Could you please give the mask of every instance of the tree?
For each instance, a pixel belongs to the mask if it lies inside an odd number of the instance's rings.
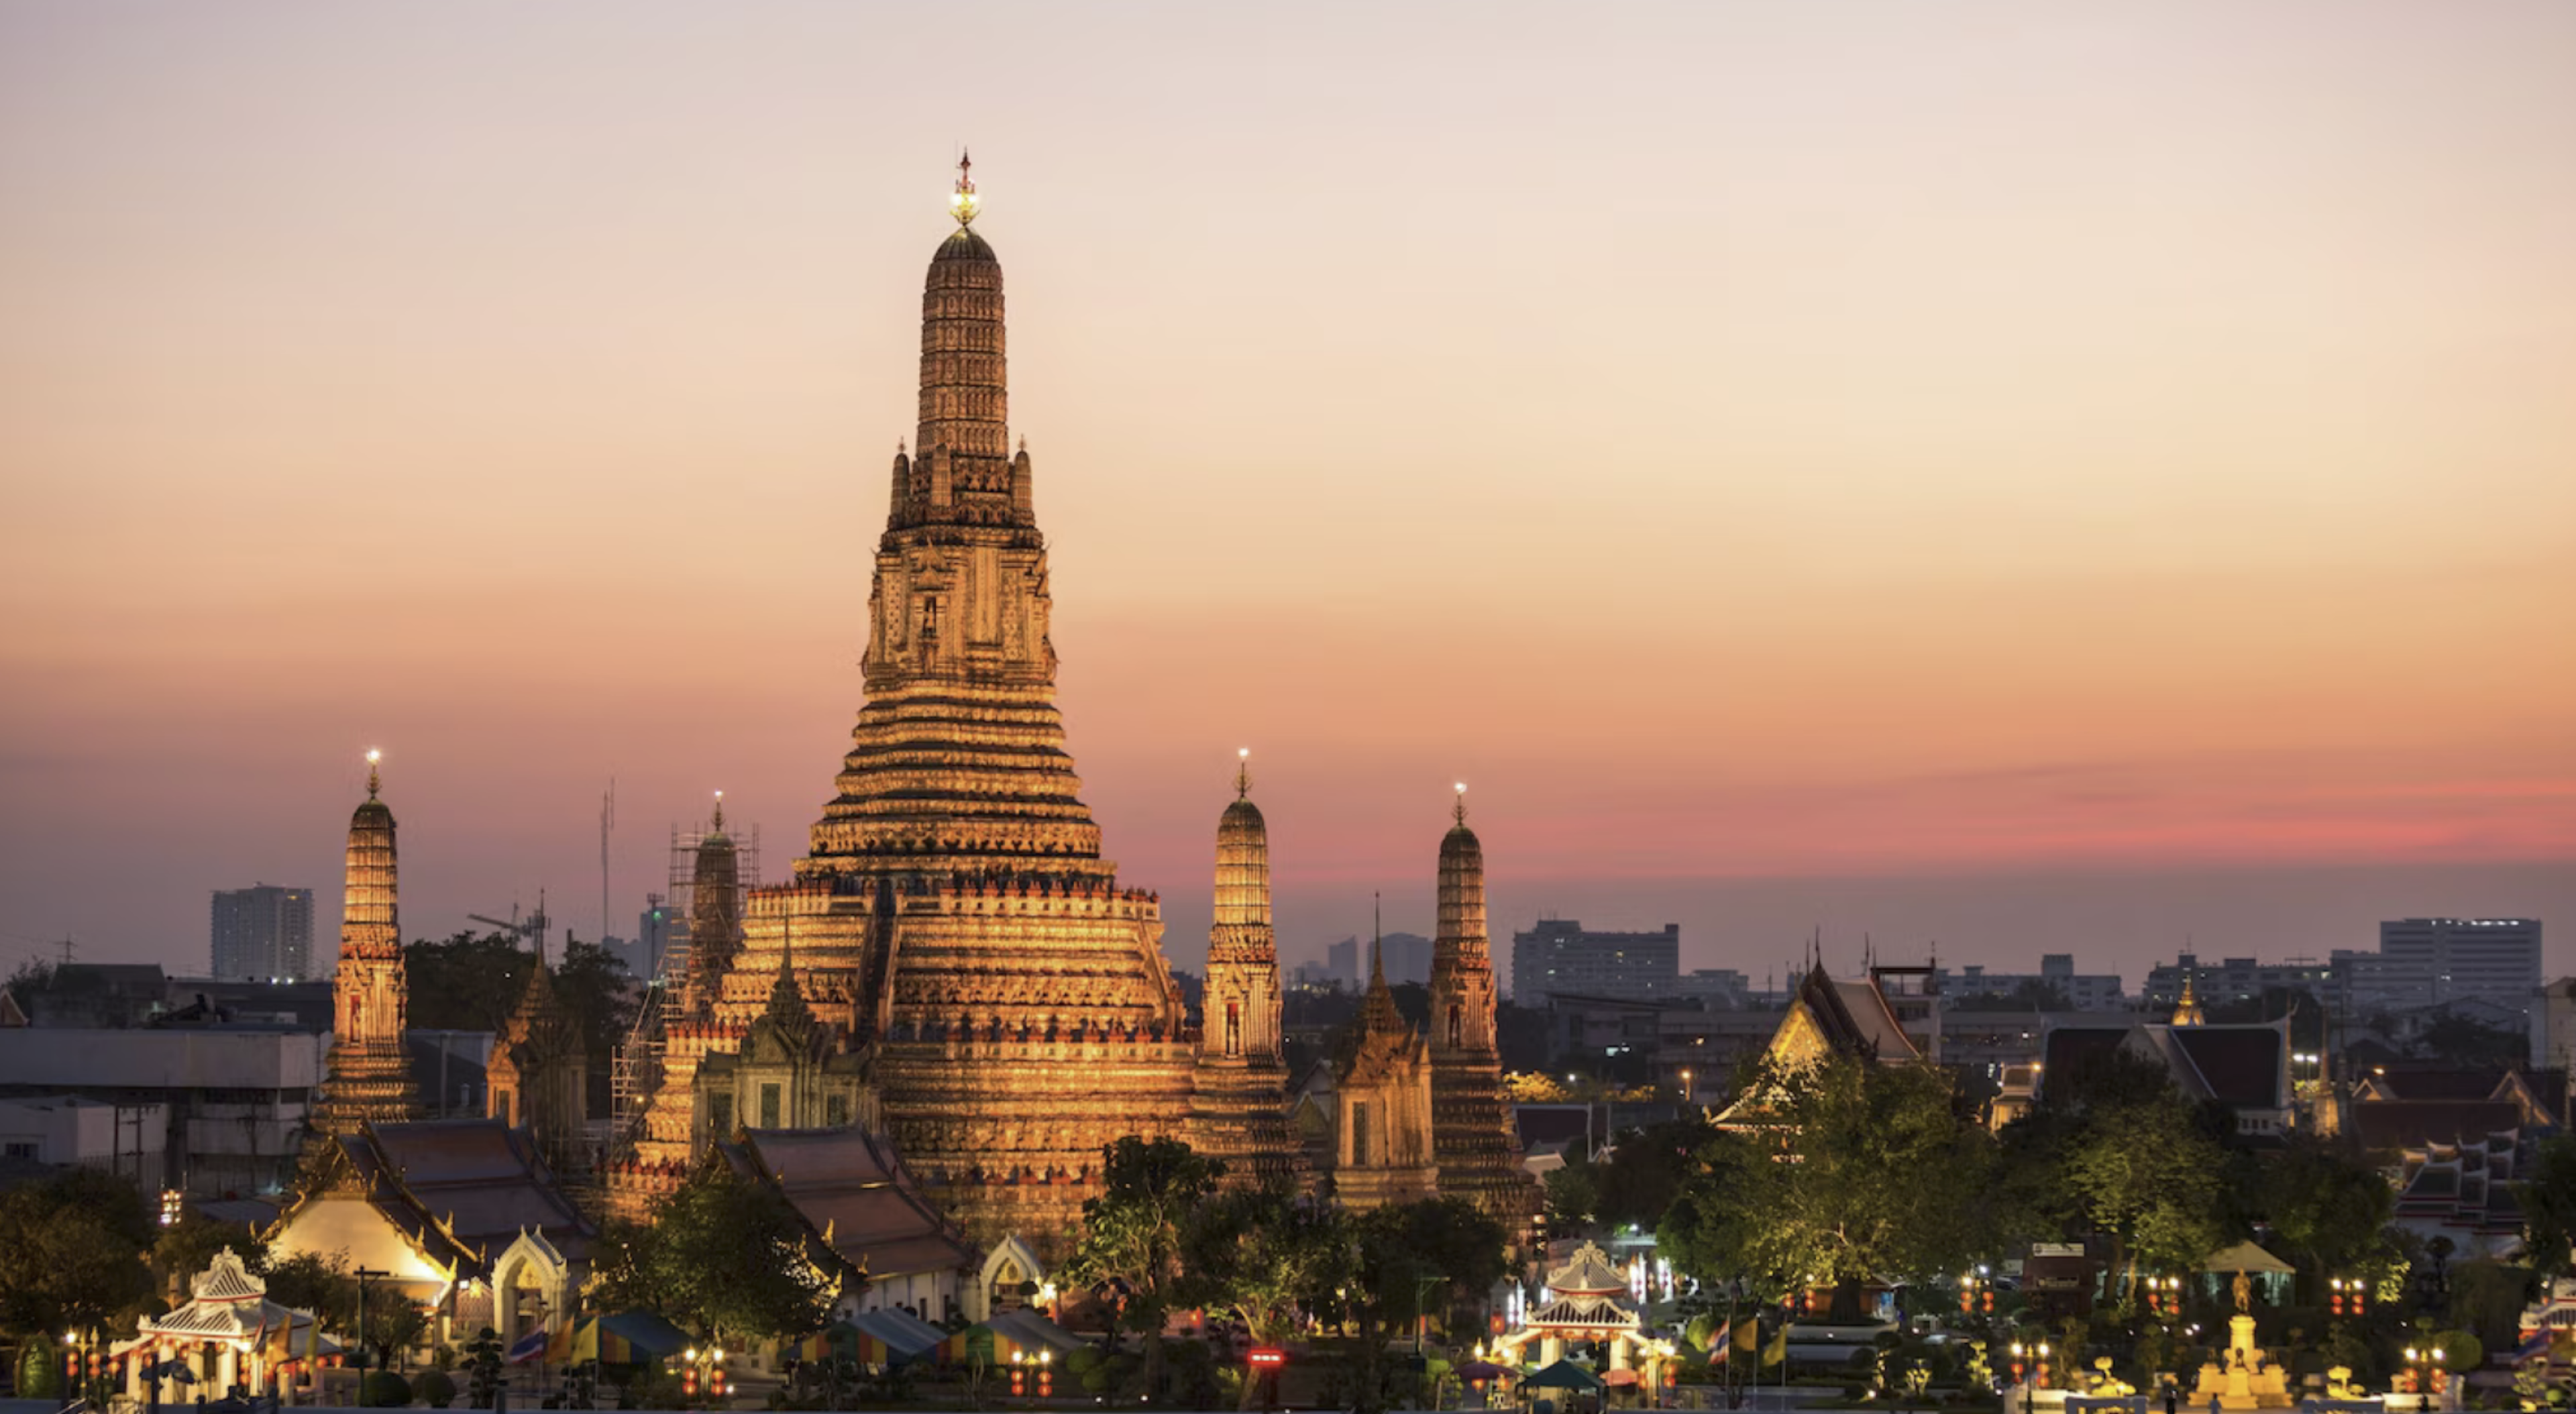
[[[1342,1266],[1331,1292],[1317,1292],[1319,1314],[1354,1329],[1354,1406],[1359,1414],[1375,1414],[1384,1407],[1385,1347],[1389,1334],[1399,1325],[1430,1314],[1429,1298],[1439,1296],[1444,1309],[1459,1291],[1481,1292],[1499,1280],[1506,1268],[1505,1249],[1508,1238],[1501,1225],[1461,1198],[1444,1196],[1345,1216]]]
[[[1065,1276],[1076,1282],[1119,1285],[1125,1292],[1119,1310],[1120,1324],[1143,1335],[1145,1358],[1140,1378],[1148,1398],[1159,1388],[1163,1362],[1160,1332],[1168,1313],[1181,1304],[1183,1235],[1198,1207],[1215,1192],[1225,1164],[1199,1155],[1183,1141],[1159,1137],[1149,1141],[1130,1134],[1104,1147],[1103,1192],[1084,1203],[1084,1235],[1065,1267]]]
[[[404,948],[404,960],[408,984],[409,1024],[415,1028],[498,1032],[516,1009],[525,990],[533,954],[521,950],[514,935],[504,932],[483,934],[461,931],[442,941],[417,940]]]
[[[1756,1296],[1774,1296],[1820,1284],[1834,1287],[1836,1318],[1855,1318],[1860,1284],[1876,1278],[1928,1280],[1973,1262],[1993,1241],[1993,1209],[1985,1194],[1994,1145],[1983,1129],[1955,1114],[1948,1074],[1920,1064],[1888,1066],[1836,1054],[1802,1067],[1765,1062],[1754,1071],[1754,1094],[1765,1097],[1766,1122],[1761,1128],[1723,1132],[1707,1144],[1659,1228],[1659,1239],[1684,1269],[1704,1278],[1742,1280]]]
[[[1182,1265],[1203,1304],[1233,1312],[1255,1345],[1279,1345],[1294,1335],[1303,1313],[1314,1308],[1346,1271],[1347,1233],[1332,1206],[1303,1198],[1285,1186],[1224,1192],[1199,1207],[1183,1228],[1181,1248]],[[1239,1408],[1252,1409],[1261,1391],[1258,1372],[1246,1371]]]
[[[1669,1209],[1693,1169],[1698,1151],[1717,1134],[1705,1119],[1691,1116],[1622,1133],[1605,1163],[1598,1166],[1598,1219],[1612,1228],[1631,1225],[1651,1229]]]
[[[799,1335],[820,1328],[854,1275],[773,1186],[742,1176],[720,1155],[711,1156],[656,1212],[652,1225],[621,1228],[606,1282],[610,1292],[722,1342]]]
[[[267,1250],[246,1224],[217,1221],[189,1209],[177,1222],[159,1232],[150,1257],[157,1289],[175,1305],[187,1299],[189,1281],[206,1270],[219,1252],[229,1249],[240,1255],[249,1271],[261,1271],[266,1264]]]
[[[1560,1167],[1546,1173],[1542,1179],[1548,1227],[1560,1236],[1578,1232],[1595,1220],[1600,1208],[1599,1170],[1588,1159],[1574,1154]]]
[[[124,1177],[78,1167],[51,1179],[0,1194],[0,1307],[0,1328],[22,1336],[77,1330],[95,1331],[143,1305],[152,1296],[152,1274],[147,1258],[155,1232],[140,1191]]]
[[[2571,1245],[2576,1245],[2576,1136],[2561,1135],[2540,1144],[2531,1177],[2515,1186],[2515,1196],[2526,1218],[2526,1246],[2535,1271],[2545,1279],[2567,1274],[2571,1266]]]
[[[2387,1181],[2377,1173],[2353,1163],[2319,1139],[2302,1132],[2263,1165],[2259,1205],[2281,1244],[2288,1248],[2312,1283],[2330,1274],[2358,1274],[2348,1271],[2378,1257],[2382,1234],[2393,1214],[2393,1193]]]
[[[2124,1286],[2132,1291],[2140,1262],[2158,1271],[2195,1270],[2226,1234],[2220,1216],[2226,1153],[2199,1126],[2193,1107],[2170,1088],[2149,1099],[2097,1109],[2087,1115],[2083,1132],[2066,1153],[2063,1171],[2067,1191],[2093,1223],[2114,1239],[2111,1269],[2121,1272]]]
[[[2446,1011],[2427,1024],[2417,1036],[2412,1049],[2420,1056],[2461,1066],[2508,1065],[2519,1062],[2529,1051],[2528,1039],[2512,1029],[2488,1025],[2473,1018]]]
[[[570,938],[552,972],[553,991],[580,1028],[593,1070],[603,1070],[612,1063],[615,1051],[633,1025],[640,1000],[625,962],[599,943]]]

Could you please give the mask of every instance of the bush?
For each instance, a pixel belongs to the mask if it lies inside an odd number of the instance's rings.
[[[372,1407],[400,1408],[413,1403],[414,1394],[409,1382],[400,1375],[390,1371],[378,1370],[367,1373],[363,1379],[363,1402]]]
[[[458,1393],[454,1380],[442,1370],[432,1369],[421,1377],[415,1387],[415,1392],[421,1402],[433,1408],[448,1408]]]

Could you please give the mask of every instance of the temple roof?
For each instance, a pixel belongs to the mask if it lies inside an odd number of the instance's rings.
[[[1545,1282],[1550,1290],[1563,1294],[1607,1295],[1626,1290],[1629,1282],[1609,1261],[1597,1244],[1586,1240],[1572,1255],[1567,1263],[1550,1271]]]
[[[1796,1002],[1807,1007],[1827,1043],[1837,1050],[1892,1062],[1918,1058],[1919,1050],[1894,1013],[1878,985],[1870,979],[1833,979],[1818,963],[1801,983]]]
[[[2169,1029],[2173,1041],[2188,1056],[2209,1097],[2235,1107],[2278,1107],[2289,1103],[2282,1085],[2287,1037],[2282,1030],[2270,1025],[2246,1026],[2216,1026],[2203,1024]]]
[[[886,1140],[858,1128],[753,1131],[740,1143],[721,1146],[739,1173],[759,1176],[778,1188],[818,1236],[826,1238],[841,1256],[876,1279],[905,1274],[970,1269],[980,1264],[980,1255],[921,1193]]]
[[[539,1231],[572,1261],[582,1260],[596,1231],[558,1187],[525,1132],[488,1118],[373,1125],[336,1141],[338,1153],[367,1199],[433,1262],[476,1275],[524,1231]]]

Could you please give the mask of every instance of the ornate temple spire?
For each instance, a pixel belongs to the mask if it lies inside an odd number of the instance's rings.
[[[2176,1027],[2195,1027],[2205,1024],[2205,1014],[2195,995],[2194,980],[2195,967],[2184,967],[2182,986],[2176,1009],[2169,1024]]]
[[[1389,1034],[1406,1030],[1407,1024],[1394,1001],[1383,970],[1382,918],[1382,901],[1373,895],[1373,934],[1371,952],[1371,979],[1361,1007],[1361,1032],[1363,1036]]]
[[[1465,785],[1459,783],[1453,808],[1453,827],[1446,833],[1440,849],[1438,880],[1438,933],[1435,945],[1435,970],[1444,958],[1490,969],[1482,853],[1479,839],[1466,823],[1464,811]]]
[[[335,1016],[324,1098],[313,1119],[318,1134],[353,1134],[366,1122],[397,1122],[414,1117],[415,1101],[403,1039],[407,1024],[407,988],[399,930],[396,822],[381,794],[381,751],[370,750],[368,797],[353,812],[346,841],[341,941],[333,982]]]
[[[933,252],[923,286],[917,427],[910,454],[895,457],[888,519],[877,548],[863,670],[869,700],[799,875],[1040,873],[1105,885],[1114,877],[1072,768],[1053,694],[1056,668],[1046,545],[1034,515],[1031,455],[1009,450],[1003,275],[992,248],[966,219],[974,197],[971,169],[962,169],[952,211],[961,219]]]
[[[1006,471],[1009,457],[1002,273],[993,249],[970,225],[980,206],[971,177],[971,159],[962,164],[950,207],[959,224],[935,251],[924,290],[918,425],[915,438],[914,514],[940,520],[997,492],[1007,507],[1008,485],[993,479]]]
[[[1444,836],[1438,855],[1438,926],[1429,981],[1434,1145],[1441,1194],[1467,1198],[1514,1233],[1520,1233],[1537,1211],[1536,1194],[1525,1170],[1503,1093],[1496,1036],[1497,995],[1488,939],[1483,855],[1480,840],[1465,821],[1465,783],[1455,786],[1451,826]]]
[[[1238,794],[1222,814],[1218,830],[1214,920],[1220,935],[1215,945],[1237,940],[1224,938],[1225,930],[1255,928],[1264,932],[1260,944],[1268,952],[1271,917],[1266,822],[1257,806],[1249,800],[1248,764],[1239,765],[1236,782]]]
[[[689,936],[681,1005],[683,1013],[700,1017],[721,997],[722,979],[741,947],[743,898],[739,854],[731,837],[725,831],[719,790],[709,832],[698,841],[693,862],[689,910]]]

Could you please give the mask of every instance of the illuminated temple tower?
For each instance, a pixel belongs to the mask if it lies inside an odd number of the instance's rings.
[[[628,1149],[608,1165],[608,1212],[621,1218],[642,1219],[652,1204],[682,1184],[701,1150],[697,1142],[705,1121],[697,1112],[697,1070],[706,1056],[739,1047],[757,1013],[718,1015],[717,1001],[731,989],[730,972],[741,951],[743,901],[740,852],[725,827],[721,795],[718,791],[710,829],[698,841],[690,861],[689,951],[658,1026],[650,1095],[641,1115],[640,1132],[627,1137]]]
[[[418,1117],[418,1106],[405,1049],[407,989],[398,921],[395,818],[380,798],[379,752],[369,751],[368,797],[354,812],[347,840],[342,935],[333,985],[335,1017],[323,1097],[312,1118],[316,1141],[358,1132],[364,1124],[407,1121]]]
[[[1232,1180],[1297,1177],[1299,1149],[1289,1130],[1283,1099],[1287,1076],[1280,1052],[1282,998],[1271,917],[1266,821],[1249,797],[1248,763],[1237,775],[1237,798],[1223,811],[1218,828],[1213,927],[1210,934],[1192,1129],[1188,1137],[1195,1149],[1227,1162]]]
[[[729,1049],[772,1004],[782,969],[826,1033],[825,1048],[865,1049],[884,1125],[916,1179],[983,1243],[1019,1231],[1051,1256],[1078,1225],[1081,1201],[1096,1193],[1101,1148],[1123,1134],[1180,1135],[1189,1120],[1196,1050],[1181,996],[1161,954],[1158,898],[1120,886],[1078,788],[1055,701],[1046,544],[1034,517],[1031,457],[1008,446],[1002,272],[991,246],[971,228],[977,199],[963,163],[951,210],[959,225],[932,254],[924,289],[917,441],[893,460],[885,530],[876,544],[862,706],[842,768],[791,882],[750,892],[740,953],[724,971],[708,1025],[729,1032]],[[681,1068],[678,1031],[651,1111],[652,1147],[686,1139],[652,1122],[687,1111],[665,1103]]]
[[[1496,989],[1487,936],[1483,861],[1480,840],[1465,822],[1464,785],[1459,785],[1453,827],[1445,834],[1439,854],[1438,921],[1430,979],[1433,1148],[1441,1194],[1468,1199],[1518,1237],[1538,1214],[1538,1196],[1527,1174],[1502,1089],[1496,1035]]]

